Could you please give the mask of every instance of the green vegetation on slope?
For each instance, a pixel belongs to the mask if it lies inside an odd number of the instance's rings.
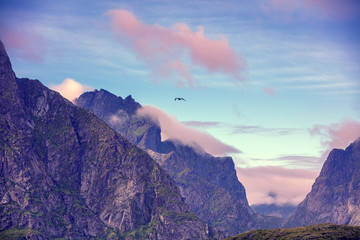
[[[251,240],[249,239],[263,240],[267,239],[268,240],[274,239],[279,240],[288,240],[295,239],[299,240],[312,239],[320,239],[325,240],[327,239],[336,240],[340,239],[345,240],[360,240],[360,227],[358,226],[339,225],[331,224],[326,224],[312,225],[305,227],[283,229],[255,230],[247,232],[232,237],[227,238],[223,240]]]
[[[0,232],[0,240],[10,240],[25,239],[34,235],[39,236],[43,236],[39,231],[27,228],[13,228],[3,231]]]

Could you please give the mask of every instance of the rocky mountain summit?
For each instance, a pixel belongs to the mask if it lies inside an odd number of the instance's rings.
[[[135,112],[142,107],[130,95],[124,99],[102,89],[82,94],[76,101],[76,105],[86,108],[102,119],[118,132],[131,142],[149,153],[149,155],[159,163],[175,181],[180,190],[181,194],[194,213],[209,224],[219,229],[224,230],[227,234],[232,235],[249,230],[259,228],[259,225],[256,219],[256,215],[249,206],[247,200],[244,187],[238,180],[236,174],[233,161],[230,157],[215,157],[204,152],[198,151],[194,148],[173,140],[161,141],[161,130],[159,124],[148,117],[138,116]]]
[[[8,239],[12,236],[21,239],[167,239],[199,239],[220,238],[219,233],[198,218],[184,202],[174,181],[147,153],[133,145],[89,111],[74,105],[65,99],[60,94],[45,87],[37,80],[22,79],[16,78],[3,45],[0,41],[0,216],[0,239]]]
[[[284,226],[289,227],[304,226],[312,224],[325,223],[329,223],[355,225],[360,226],[360,138],[348,146],[345,150],[337,149],[332,150],[324,164],[319,176],[313,185],[311,191],[306,197],[304,201],[300,203],[295,213]]]

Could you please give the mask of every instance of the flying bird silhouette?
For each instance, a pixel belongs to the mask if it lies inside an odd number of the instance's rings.
[[[187,101],[183,98],[176,97],[174,100],[174,101],[178,100],[181,101],[179,100]]]

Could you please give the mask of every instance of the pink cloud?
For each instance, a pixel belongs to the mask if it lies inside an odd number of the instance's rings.
[[[189,127],[204,128],[213,127],[217,127],[221,125],[221,123],[220,122],[208,121],[183,121],[185,122],[181,122],[185,125]]]
[[[276,95],[275,90],[271,87],[266,87],[262,89],[266,92],[264,93],[266,93],[271,96],[275,96]]]
[[[259,0],[264,11],[269,13],[274,12],[282,12],[288,20],[295,16],[294,15],[307,17],[310,16],[321,19],[326,20],[348,19],[356,16],[360,13],[359,10],[359,3],[355,0],[290,0]]]
[[[321,135],[325,137],[323,144],[331,148],[345,148],[359,137],[360,137],[360,122],[352,120],[345,120],[339,123],[335,123],[328,126],[326,125],[316,125],[309,131],[313,134]]]
[[[93,88],[80,84],[82,83],[77,82],[73,79],[69,78],[66,78],[62,83],[58,85],[54,85],[50,86],[50,88],[58,92],[65,98],[71,101],[75,100],[78,97],[83,93],[86,91],[93,90]]]
[[[319,135],[323,137],[323,141],[322,143],[327,149],[322,158],[326,158],[329,152],[334,148],[339,148],[343,149],[347,147],[351,143],[360,137],[360,122],[353,120],[344,120],[338,123],[334,123],[328,126],[326,125],[315,125],[311,130],[310,128],[310,133],[315,135]]]
[[[45,53],[45,44],[43,39],[41,35],[34,33],[28,26],[24,27],[19,31],[5,27],[6,26],[0,26],[0,37],[8,50],[14,52],[19,55],[25,59],[29,61],[42,61]]]
[[[269,166],[267,167],[241,168],[237,167],[236,169],[238,178],[245,188],[248,200],[250,204],[273,204],[281,205],[289,203],[295,205],[299,204],[305,197],[308,192],[310,192],[312,184],[314,183],[315,179],[318,175],[317,171],[306,170],[302,169],[290,169],[279,167]]]
[[[178,60],[175,60],[171,62],[164,62],[153,74],[153,78],[155,82],[168,79],[170,79],[173,73],[175,76],[176,86],[179,87],[183,87],[187,84],[186,83],[190,86],[188,87],[193,87],[194,85],[194,80],[190,72],[189,71],[188,66]]]
[[[204,29],[200,25],[197,32],[192,31],[185,23],[178,23],[169,28],[158,25],[149,25],[137,19],[134,14],[126,10],[111,10],[105,14],[111,17],[113,30],[117,37],[118,41],[130,47],[138,56],[141,59],[157,73],[168,76],[171,71],[179,75],[187,82],[190,87],[193,86],[193,78],[189,72],[189,65],[184,62],[184,54],[190,57],[192,64],[205,68],[210,72],[220,71],[236,79],[242,79],[241,73],[246,67],[245,59],[234,51],[225,37],[221,36],[216,39],[210,39],[204,36]]]
[[[164,111],[157,107],[151,106],[145,106],[138,110],[137,114],[141,116],[148,116],[159,123],[161,130],[161,136],[162,140],[170,139],[174,139],[179,141],[186,145],[192,146],[196,148],[200,147],[206,152],[216,156],[229,154],[230,153],[239,153],[241,152],[237,149],[220,141],[209,134],[205,132],[198,131],[187,127],[180,122],[174,117],[169,115]]]

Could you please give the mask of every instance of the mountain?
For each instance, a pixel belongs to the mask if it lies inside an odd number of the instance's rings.
[[[296,206],[289,204],[282,205],[270,204],[257,204],[255,205],[251,205],[251,208],[258,214],[257,216],[257,220],[260,225],[261,230],[262,229],[267,229],[280,228],[295,211],[296,210]]]
[[[295,213],[284,226],[286,227],[303,226],[312,224],[325,223],[329,222],[337,224],[360,225],[360,138],[348,146],[345,150],[337,149],[332,150],[324,164],[320,174],[313,185],[311,191],[306,197],[304,201],[300,203]]]
[[[130,95],[124,99],[102,89],[82,94],[76,101],[76,105],[86,108],[102,119],[118,132],[131,142],[149,153],[167,172],[175,181],[180,190],[181,194],[194,213],[209,224],[224,231],[230,235],[249,230],[259,228],[256,218],[256,215],[249,206],[247,200],[244,187],[238,180],[234,166],[233,160],[229,157],[215,157],[209,154],[197,150],[191,147],[172,140],[161,141],[161,131],[159,124],[147,117],[137,116],[136,111],[142,107]]]
[[[220,234],[197,217],[184,202],[174,181],[147,153],[133,145],[89,111],[74,105],[65,99],[60,94],[45,87],[37,80],[22,79],[16,78],[3,45],[0,41],[0,217],[0,239],[58,239],[199,239],[220,238]]]
[[[325,224],[320,224],[318,225],[313,225],[305,227],[282,229],[260,230],[255,230],[240,234],[236,236],[223,239],[226,240],[250,240],[248,239],[265,240],[273,239],[280,240],[291,240],[295,239],[300,240],[308,240],[313,239],[332,240],[336,239],[349,240],[358,240],[360,235],[360,227],[350,226],[345,225]]]
[[[289,217],[296,211],[296,207],[295,205],[287,204],[282,205],[272,204],[253,204],[255,205],[251,205],[252,209],[256,212],[260,214],[271,216],[276,216],[285,219]]]

